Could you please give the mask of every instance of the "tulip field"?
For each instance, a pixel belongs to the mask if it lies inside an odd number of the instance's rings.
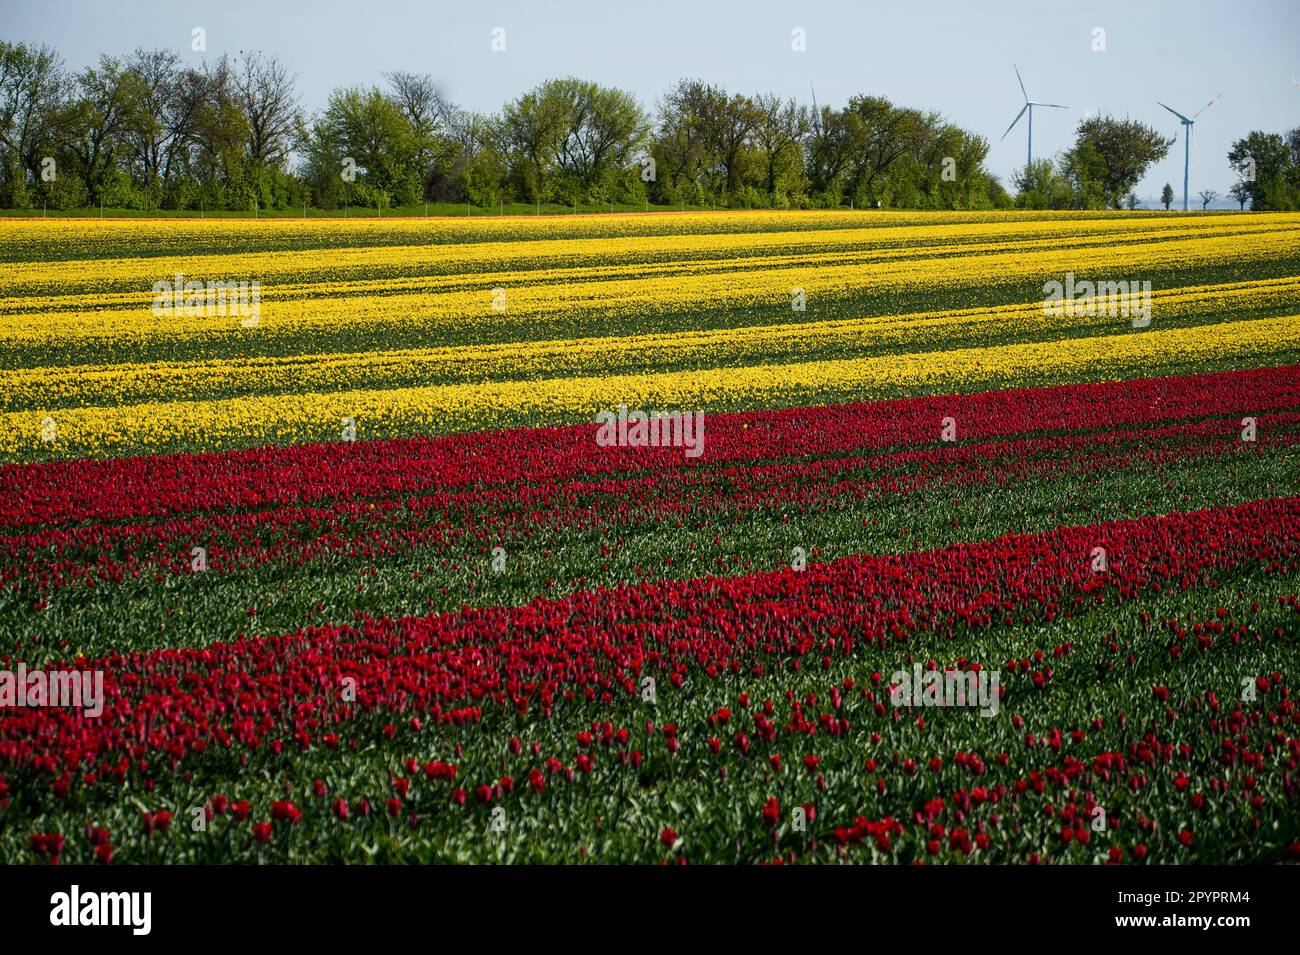
[[[487,862],[546,863],[1274,863],[1300,861],[1300,214],[801,211],[348,220],[0,219],[0,677],[18,670],[102,673],[103,711],[0,700],[0,864]],[[599,416],[621,408],[702,414],[701,451],[598,440]],[[1045,284],[1081,281],[1150,282],[1149,317],[1141,321],[1096,308],[1044,309]],[[996,681],[991,708],[899,701],[896,674],[914,670]],[[252,308],[211,308],[197,292],[212,283],[256,283]],[[159,307],[159,288],[178,290],[177,307]]]

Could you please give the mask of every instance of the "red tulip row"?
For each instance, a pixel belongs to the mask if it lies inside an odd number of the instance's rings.
[[[1300,567],[1300,498],[1279,498],[1224,508],[1070,528],[897,556],[858,556],[807,568],[730,578],[664,582],[534,601],[526,606],[473,609],[425,618],[362,620],[354,627],[324,627],[198,649],[169,649],[68,662],[70,668],[103,672],[107,702],[99,719],[66,708],[7,709],[0,713],[0,763],[47,773],[64,792],[77,781],[124,780],[134,769],[147,774],[158,757],[174,764],[211,748],[248,750],[339,746],[338,728],[368,712],[461,725],[480,721],[487,707],[548,717],[562,698],[611,703],[636,694],[646,676],[677,689],[688,680],[797,667],[806,659],[828,663],[864,643],[884,646],[922,634],[954,638],[1013,623],[1059,621],[1103,603],[1128,603],[1167,589],[1189,589],[1233,570],[1294,575]],[[1106,550],[1106,570],[1097,571],[1097,547]]]
[[[425,740],[414,755],[386,752],[377,773],[330,773],[354,745],[329,732],[309,768],[334,777],[337,789],[294,763],[295,784],[268,800],[234,779],[193,807],[230,847],[310,842],[359,830],[417,829],[428,812],[449,829],[474,828],[476,811],[528,812],[554,788],[574,790],[577,798],[594,800],[623,773],[638,775],[647,763],[670,765],[688,774],[706,767],[718,774],[717,787],[753,806],[753,786],[784,792],[787,803],[770,794],[752,814],[779,862],[816,858],[822,841],[839,857],[871,852],[894,861],[968,858],[1041,862],[1083,846],[1108,863],[1187,857],[1197,847],[1194,828],[1225,812],[1244,829],[1257,831],[1298,792],[1290,778],[1300,757],[1300,739],[1278,731],[1300,720],[1289,686],[1275,670],[1255,676],[1256,700],[1245,709],[1211,691],[1172,699],[1167,686],[1148,686],[1147,697],[1168,717],[1117,748],[1114,732],[1140,717],[1141,698],[1130,696],[1107,715],[1027,732],[1031,699],[1021,700],[1010,721],[1024,741],[1009,752],[1005,735],[979,754],[957,739],[928,737],[914,712],[885,709],[889,686],[880,672],[860,681],[790,674],[762,695],[739,691],[699,722],[620,725],[595,719],[572,735],[552,736],[550,755],[538,741],[467,736],[441,759],[429,759]],[[26,840],[33,857],[58,862],[68,848],[76,858],[112,863],[120,843],[127,862],[171,830],[172,809],[144,810],[129,830],[79,823],[70,838],[44,827]],[[1171,658],[1186,646],[1196,657],[1217,642],[1250,652],[1262,638],[1258,602],[1236,618],[1222,607],[1202,617],[1165,620]],[[687,816],[658,831],[657,846],[681,861],[697,852],[704,818]],[[1005,673],[1052,677],[1055,668],[1066,668],[1075,648],[1069,642],[1003,663]],[[880,821],[823,819],[818,805],[843,806],[846,784],[874,794]],[[1110,633],[1099,640],[1112,668],[1133,651]],[[1183,828],[1166,834],[1147,813],[1179,820]],[[1108,822],[1100,835],[1091,826],[1102,799]],[[794,811],[805,831],[781,832]],[[0,811],[6,808],[9,787],[0,773]],[[53,784],[57,796],[71,792],[65,775]],[[850,723],[859,731],[844,763]],[[1138,645],[1152,642],[1154,631],[1133,634]],[[396,725],[380,730],[386,742],[397,737]],[[1300,858],[1299,840],[1285,850],[1289,858]],[[1294,594],[1280,602],[1300,614]],[[1117,797],[1117,789],[1136,795],[1136,804]],[[881,730],[908,733],[886,742]],[[978,662],[964,659],[963,668],[979,671]]]
[[[986,483],[1002,484],[1129,468],[1157,469],[1172,461],[1292,446],[1300,435],[1300,413],[1277,410],[1262,420],[1253,443],[1241,442],[1238,420],[1215,418],[1180,424],[1128,425],[1086,433],[1055,433],[886,452],[873,447],[790,460],[735,460],[713,467],[663,467],[584,481],[574,477],[512,484],[480,483],[435,490],[231,511],[221,508],[128,522],[92,521],[0,536],[0,583],[15,587],[29,583],[41,592],[84,581],[108,581],[192,572],[191,548],[204,547],[206,569],[217,573],[279,563],[297,567],[315,559],[342,556],[370,561],[422,550],[430,563],[442,557],[457,559],[546,532],[627,527],[637,522],[678,523],[687,518],[706,520],[725,512],[735,517],[793,507],[818,511],[839,501],[908,493],[939,483],[959,488]],[[1195,406],[1201,415],[1212,412],[1214,403]]]
[[[1247,446],[1220,420],[1164,427],[1154,431],[1112,431],[1079,435],[1054,435],[972,445],[709,470],[697,469],[681,476],[668,472],[589,485],[473,489],[392,500],[338,502],[329,507],[288,507],[250,512],[201,514],[148,523],[104,524],[96,523],[0,537],[0,581],[14,586],[28,580],[44,591],[85,580],[112,581],[158,574],[191,573],[190,546],[203,545],[208,569],[217,573],[281,562],[299,566],[319,557],[338,555],[373,560],[428,547],[429,560],[445,555],[463,556],[466,545],[481,552],[493,544],[526,539],[545,529],[550,531],[625,526],[635,521],[680,521],[685,514],[706,516],[727,509],[738,515],[791,505],[818,510],[839,499],[905,494],[940,482],[957,487],[1134,468],[1155,469],[1167,463],[1293,444],[1300,438],[1300,414],[1273,414],[1266,436]]]
[[[904,399],[849,405],[712,415],[707,418],[704,456],[687,460],[679,449],[600,447],[595,440],[595,425],[459,434],[446,437],[257,449],[219,454],[153,456],[110,460],[84,460],[0,467],[0,527],[43,527],[88,521],[115,521],[203,512],[323,504],[332,500],[442,493],[460,489],[555,485],[577,480],[620,479],[666,471],[681,475],[699,467],[858,452],[873,448],[926,445],[938,442],[944,418],[953,418],[959,441],[1001,438],[1013,435],[1135,427],[1206,417],[1229,419],[1251,416],[1263,422],[1271,411],[1300,409],[1300,367],[1288,366],[1175,377]]]

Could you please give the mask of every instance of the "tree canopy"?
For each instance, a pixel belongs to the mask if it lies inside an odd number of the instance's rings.
[[[813,107],[770,92],[742,93],[689,77],[676,82],[648,112],[629,92],[572,76],[547,80],[489,114],[469,113],[448,100],[431,74],[396,70],[382,75],[383,84],[336,89],[315,116],[303,110],[292,70],[276,57],[254,52],[185,66],[174,51],[137,49],[123,58],[106,55],[80,72],[70,71],[52,47],[0,41],[0,206],[228,209],[407,205],[424,202],[635,203],[753,208],[856,207],[962,209],[997,208],[1122,208],[1151,164],[1166,156],[1172,142],[1141,122],[1098,115],[1080,121],[1071,148],[1013,174],[1014,200],[986,167],[989,141],[938,114],[865,92],[841,105]],[[1300,207],[1300,133],[1299,128],[1286,135],[1254,132],[1235,143],[1228,157],[1241,176],[1239,201],[1259,210]]]

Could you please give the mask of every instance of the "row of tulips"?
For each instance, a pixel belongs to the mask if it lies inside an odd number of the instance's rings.
[[[645,676],[677,689],[690,679],[785,669],[851,655],[860,645],[883,648],[919,637],[967,639],[991,627],[1038,621],[1045,626],[1104,604],[1128,604],[1168,589],[1187,589],[1231,572],[1294,575],[1300,567],[1300,498],[1277,498],[1233,507],[1071,528],[896,556],[858,556],[796,570],[687,581],[664,581],[511,607],[471,608],[425,618],[367,619],[348,627],[312,627],[279,637],[251,638],[200,649],[178,648],[69,661],[77,669],[103,672],[107,700],[100,718],[58,708],[8,709],[0,720],[0,761],[68,780],[77,769],[147,767],[160,755],[173,765],[208,748],[328,745],[332,727],[370,710],[417,714],[440,723],[478,720],[485,705],[548,717],[559,701],[579,696],[607,702],[638,694]]]
[[[1300,408],[1300,365],[1213,373],[921,397],[852,404],[711,415],[706,418],[704,455],[690,459],[678,448],[601,446],[596,440],[597,425],[585,425],[445,435],[440,437],[260,448],[216,454],[167,455],[0,466],[0,527],[16,528],[333,502],[478,487],[493,488],[604,479],[666,471],[685,473],[697,468],[859,453],[875,449],[931,445],[941,441],[947,417],[953,421],[955,444],[1024,435],[1148,427],[1201,418],[1221,419],[1223,434],[1240,433],[1242,416],[1255,418],[1263,435],[1270,414]]]
[[[855,558],[793,572],[645,587],[422,619],[376,620],[212,647],[68,661],[105,672],[109,704],[98,721],[53,709],[9,711],[0,722],[0,858],[5,861],[464,860],[787,861],[857,858],[879,861],[1278,861],[1296,852],[1300,712],[1291,700],[1300,607],[1292,590],[1300,555],[1300,499],[1280,499],[1234,508],[1080,528],[888,558]],[[892,697],[893,670],[1001,671],[1000,715],[991,720],[945,708],[917,709]],[[1099,573],[1089,555],[1098,542],[1110,551],[1110,568]]]
[[[492,547],[515,548],[530,540],[616,529],[620,536],[606,541],[605,552],[617,548],[618,539],[687,525],[701,529],[856,506],[943,487],[958,495],[984,485],[1004,487],[1011,496],[1027,481],[1039,484],[1140,468],[1146,474],[1194,466],[1195,460],[1283,454],[1300,439],[1300,412],[1270,412],[1250,442],[1242,441],[1239,421],[1218,419],[1154,427],[1042,435],[902,451],[867,449],[788,461],[732,461],[719,467],[661,468],[594,479],[528,480],[503,485],[481,484],[233,511],[223,509],[123,521],[85,521],[49,529],[0,535],[0,585],[42,593],[76,584],[99,586],[115,582],[199,573],[255,573],[267,565],[299,567],[313,563],[338,567],[340,558],[356,568],[420,555],[431,566],[446,560],[485,565]]]

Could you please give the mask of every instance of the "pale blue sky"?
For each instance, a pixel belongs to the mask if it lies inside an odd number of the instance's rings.
[[[1097,111],[1138,118],[1172,135],[1179,124],[1155,103],[1157,98],[1190,115],[1222,90],[1225,96],[1196,124],[1201,163],[1192,167],[1192,192],[1209,187],[1225,193],[1235,179],[1224,157],[1232,140],[1254,128],[1280,132],[1300,124],[1300,0],[1149,0],[1145,2],[962,2],[958,0],[835,0],[823,3],[590,0],[477,3],[421,0],[225,0],[216,3],[185,0],[0,0],[0,35],[7,39],[50,42],[74,69],[89,64],[100,52],[125,53],[138,46],[171,48],[196,63],[202,55],[191,51],[191,28],[207,29],[208,57],[251,47],[278,54],[297,70],[304,106],[317,111],[335,86],[381,82],[382,71],[398,69],[433,73],[456,103],[486,112],[548,77],[573,74],[630,90],[652,111],[660,93],[680,76],[695,76],[746,93],[774,91],[808,100],[811,80],[819,102],[840,105],[855,91],[880,93],[906,105],[934,109],[991,140],[990,169],[1004,178],[1025,160],[1024,122],[1002,142],[999,138],[1023,103],[1011,64],[1017,62],[1032,98],[1071,105],[1071,111],[1035,110],[1035,155],[1048,155],[1068,146],[1079,116]],[[1154,197],[1167,180],[1181,193],[1182,143],[1139,185],[1139,196]],[[506,28],[506,52],[490,50],[491,29]],[[806,30],[807,52],[791,51],[791,29]],[[1094,27],[1105,29],[1106,52],[1092,51]]]

